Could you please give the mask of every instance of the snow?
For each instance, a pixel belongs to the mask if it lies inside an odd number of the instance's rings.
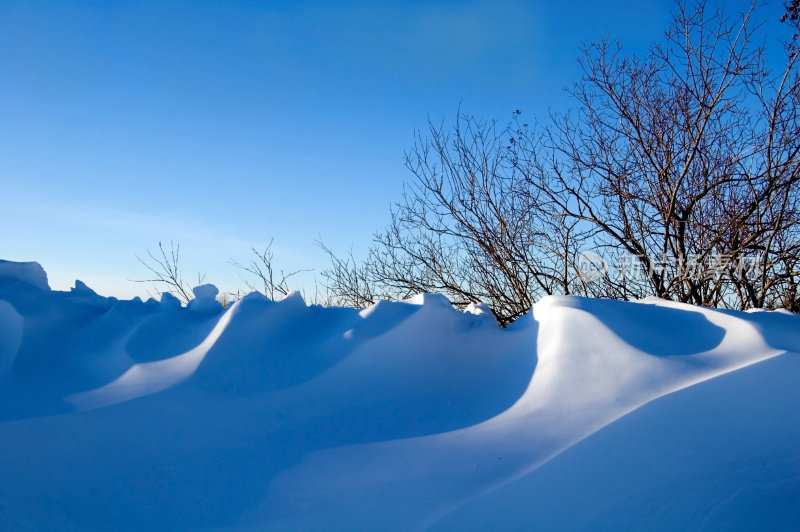
[[[797,385],[800,356],[780,356],[677,392],[645,405],[584,440],[527,475],[457,509],[434,526],[433,530],[489,530],[501,515],[506,529],[521,530],[697,530],[797,530],[800,487],[800,424],[796,407],[800,404],[800,389]]]
[[[195,312],[212,313],[217,313],[222,307],[216,298],[219,293],[217,287],[212,284],[204,284],[193,288],[194,299],[188,303],[187,308]]]
[[[380,302],[364,310],[308,306],[297,292],[275,302],[255,292],[222,310],[214,285],[197,287],[187,308],[167,293],[159,301],[122,301],[97,295],[78,280],[70,292],[49,291],[44,271],[37,263],[0,263],[0,529],[27,530],[165,529],[270,530],[660,529],[721,528],[796,530],[800,521],[800,393],[800,317],[787,312],[736,312],[694,307],[650,298],[631,303],[566,296],[545,298],[507,329],[498,328],[485,304],[458,312],[440,295],[422,294],[404,302]]]
[[[46,273],[42,267],[37,262],[16,262],[0,260],[0,276],[8,280],[12,280],[29,284],[45,291],[50,290]]]
[[[5,301],[0,300],[0,378],[6,375],[11,369],[22,339],[23,329],[23,319],[16,311],[12,305]]]

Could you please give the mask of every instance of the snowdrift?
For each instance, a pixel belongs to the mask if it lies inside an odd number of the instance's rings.
[[[549,296],[507,329],[500,329],[487,309],[479,305],[460,313],[441,296],[421,295],[404,303],[382,302],[363,310],[309,306],[296,293],[277,303],[254,292],[224,310],[214,299],[217,290],[208,285],[195,289],[196,299],[185,308],[167,293],[158,301],[121,301],[100,296],[80,282],[69,292],[52,291],[39,264],[0,262],[0,530],[305,530],[670,529],[761,528],[796,530],[800,524],[800,316],[782,312],[728,312],[653,300],[634,303]]]

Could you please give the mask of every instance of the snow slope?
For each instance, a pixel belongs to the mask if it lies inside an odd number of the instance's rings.
[[[796,385],[800,370],[800,317],[783,312],[726,312],[654,300],[633,303],[566,297],[547,297],[508,329],[500,329],[482,305],[459,313],[443,297],[423,294],[405,303],[382,302],[364,310],[307,306],[297,293],[277,303],[255,293],[223,310],[215,303],[213,286],[200,287],[188,309],[166,294],[160,301],[120,301],[99,296],[78,281],[71,292],[50,291],[44,271],[36,263],[0,263],[0,529],[29,530],[329,529],[518,529],[717,528],[767,523],[774,529],[796,530],[800,521],[800,398]]]

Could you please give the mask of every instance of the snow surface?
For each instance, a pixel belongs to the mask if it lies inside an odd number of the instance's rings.
[[[426,294],[401,303],[381,302],[365,310],[307,306],[298,293],[275,303],[256,292],[222,310],[212,285],[199,286],[188,309],[167,293],[158,301],[120,301],[99,296],[79,281],[71,292],[50,291],[44,271],[37,264],[0,262],[0,529],[19,530],[274,530],[398,530],[745,529],[800,530],[800,316],[782,312],[728,312],[649,299],[634,303],[549,296],[505,330],[498,327],[484,304],[458,312],[441,296]]]

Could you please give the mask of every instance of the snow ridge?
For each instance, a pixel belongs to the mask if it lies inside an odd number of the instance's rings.
[[[195,290],[197,298],[185,308],[167,294],[159,301],[119,301],[97,295],[78,281],[71,292],[50,291],[41,267],[0,262],[0,455],[5,457],[0,469],[0,521],[12,528],[131,529],[425,529],[463,508],[478,508],[491,494],[537,474],[539,469],[609,425],[661,397],[776,356],[800,351],[800,316],[776,312],[728,312],[650,299],[632,303],[565,296],[548,296],[508,329],[499,328],[483,304],[458,312],[441,296],[424,294],[405,302],[381,302],[365,310],[309,306],[297,295],[275,302],[255,292],[223,310],[214,299],[217,289],[208,284]],[[654,514],[643,502],[641,516]]]

